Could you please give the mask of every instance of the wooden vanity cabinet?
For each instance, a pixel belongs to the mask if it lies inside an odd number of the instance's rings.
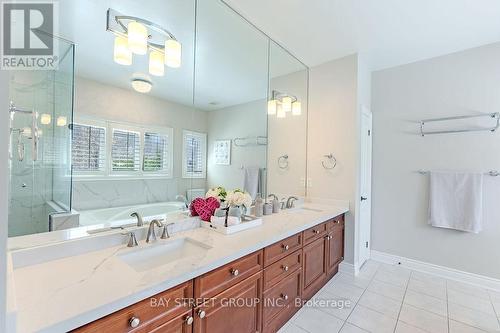
[[[235,332],[242,333],[250,333],[261,332],[262,320],[262,272],[259,272],[231,287],[213,298],[198,306],[194,310],[194,333],[231,333]]]
[[[324,237],[317,239],[303,248],[303,288],[302,297],[305,299],[309,299],[325,284],[327,277],[327,267],[326,263],[327,247],[327,241]]]
[[[151,332],[154,328],[158,332],[190,332],[189,325],[180,325],[181,322],[186,321],[191,315],[192,307],[187,303],[182,302],[193,298],[193,284],[191,280],[180,285],[141,301],[121,310],[74,330],[74,332],[83,333],[136,333]],[[183,330],[172,330],[171,327],[182,327]],[[162,330],[157,329],[163,326]],[[137,321],[132,323],[133,319]]]
[[[303,300],[308,300],[336,273],[344,255],[344,215],[329,220],[213,270],[194,279],[156,295],[74,330],[79,333],[169,333],[275,333],[299,310]],[[190,302],[181,302],[184,298]]]
[[[328,233],[326,239],[326,254],[325,258],[328,278],[330,278],[335,275],[338,271],[338,267],[344,258],[344,224],[343,215],[329,222],[328,223]]]

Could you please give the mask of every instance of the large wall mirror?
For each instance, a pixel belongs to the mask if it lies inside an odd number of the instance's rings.
[[[133,211],[150,218],[167,214],[171,218],[182,217],[188,203],[195,197],[203,196],[210,188],[221,186],[228,190],[241,189],[248,191],[254,199],[260,196],[264,198],[271,192],[283,195],[305,195],[305,137],[307,113],[307,70],[294,58],[220,0],[149,0],[147,6],[134,0],[83,1],[61,0],[58,42],[61,55],[59,67],[53,71],[12,72],[10,85],[11,109],[11,127],[9,237],[78,228],[82,230],[96,230],[134,222]],[[284,154],[289,155],[286,168],[276,161]],[[281,117],[282,107],[286,107],[290,97],[290,110],[285,110],[286,117]],[[276,103],[276,114],[270,114],[269,105]]]

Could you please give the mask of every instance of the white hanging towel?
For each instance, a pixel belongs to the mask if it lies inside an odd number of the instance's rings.
[[[429,224],[435,227],[453,229],[467,232],[478,233],[482,230],[482,204],[483,182],[483,174],[463,173],[431,172],[430,177]]]
[[[244,185],[244,190],[248,192],[252,198],[253,199],[255,199],[259,190],[260,176],[260,168],[257,166],[253,166],[245,168]]]

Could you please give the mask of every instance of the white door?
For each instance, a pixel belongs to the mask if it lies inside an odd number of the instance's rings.
[[[362,108],[361,125],[361,164],[360,168],[361,172],[360,179],[360,214],[359,218],[360,224],[359,241],[359,268],[370,258],[370,251],[371,245],[370,241],[371,229],[371,186],[372,164],[372,113],[367,107],[363,106]]]

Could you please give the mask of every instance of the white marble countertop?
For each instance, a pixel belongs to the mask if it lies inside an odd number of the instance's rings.
[[[203,274],[232,261],[348,211],[347,207],[306,204],[306,207],[318,209],[322,211],[305,210],[291,211],[264,217],[262,226],[228,236],[203,228],[180,232],[172,236],[171,240],[188,237],[212,247],[198,256],[180,260],[142,272],[135,270],[115,255],[128,249],[125,244],[82,254],[14,269],[12,274],[16,312],[16,332],[65,332],[83,325]],[[150,246],[141,242],[139,246]],[[165,243],[169,240],[158,240]]]

